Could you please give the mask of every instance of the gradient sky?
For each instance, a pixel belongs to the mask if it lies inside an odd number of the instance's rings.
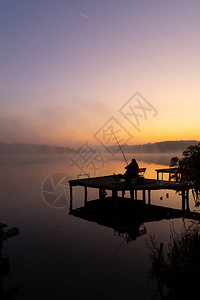
[[[200,140],[200,116],[200,1],[179,0],[167,1],[147,1],[69,0],[0,0],[0,37],[1,41],[0,60],[1,71],[0,76],[0,142],[19,142],[77,146],[87,141],[93,144],[97,143],[94,134],[113,116],[133,137],[128,143],[135,144],[168,140],[193,139]],[[139,91],[158,112],[155,116],[149,114],[146,120],[141,120],[139,132],[118,111],[128,99]]]

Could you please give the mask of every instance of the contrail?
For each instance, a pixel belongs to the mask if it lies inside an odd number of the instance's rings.
[[[86,19],[91,21],[91,19],[87,16],[84,14],[80,13],[80,17],[81,16]]]

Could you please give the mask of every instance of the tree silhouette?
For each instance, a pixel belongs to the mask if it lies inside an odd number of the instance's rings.
[[[176,166],[179,168],[181,175],[180,181],[184,183],[189,184],[193,186],[193,195],[195,199],[197,207],[198,206],[200,205],[199,197],[200,195],[200,143],[197,145],[188,147],[187,150],[183,151],[182,158],[182,159],[177,158],[179,157],[172,157],[171,159],[170,166],[172,167]]]

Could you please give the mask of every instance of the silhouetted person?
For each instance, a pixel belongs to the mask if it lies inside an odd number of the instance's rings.
[[[124,175],[126,180],[130,182],[132,178],[138,178],[139,176],[139,167],[135,159],[132,159],[132,162],[124,168],[127,170]]]

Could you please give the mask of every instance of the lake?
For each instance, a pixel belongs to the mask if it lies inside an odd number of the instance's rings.
[[[65,182],[70,179],[77,178],[80,170],[72,164],[69,155],[29,155],[25,156],[0,157],[0,179],[1,201],[0,222],[7,224],[10,227],[19,227],[19,235],[4,241],[3,250],[10,258],[10,272],[8,276],[3,277],[3,290],[5,291],[15,286],[19,289],[13,299],[153,299],[159,299],[156,282],[150,279],[151,269],[150,251],[146,244],[153,234],[158,242],[163,242],[167,250],[172,225],[178,233],[183,225],[183,220],[179,218],[171,220],[164,220],[142,224],[140,229],[145,228],[146,233],[127,243],[125,236],[117,234],[112,228],[79,218],[68,214],[69,208],[69,191],[68,186],[56,186],[57,180],[62,177]],[[156,178],[155,169],[169,166],[169,162],[172,155],[134,155],[140,167],[147,167],[145,178]],[[181,196],[171,191],[153,191],[152,196],[152,204],[176,208],[181,208]],[[124,173],[125,163],[119,153],[115,158],[104,163],[96,172],[96,176]],[[75,188],[74,195],[74,206],[78,208],[84,205],[84,188]],[[88,200],[98,199],[98,191],[89,189]],[[190,210],[195,210],[193,198],[190,194]],[[56,189],[52,192],[52,180],[54,181]],[[131,161],[131,156],[127,154],[127,159]],[[93,175],[94,170],[87,169]]]

